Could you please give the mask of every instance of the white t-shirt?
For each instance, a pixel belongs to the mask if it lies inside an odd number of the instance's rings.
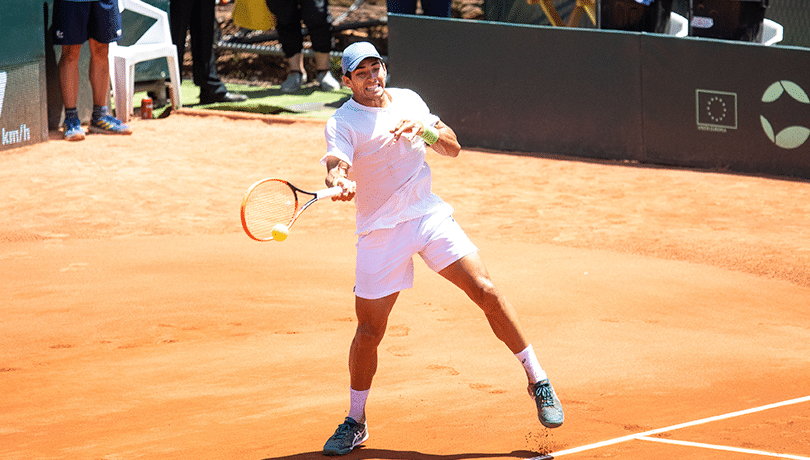
[[[393,136],[390,132],[400,120],[407,118],[421,121],[427,125],[434,125],[440,119],[431,113],[419,95],[411,90],[391,88],[387,90],[392,98],[387,108],[366,107],[351,99],[342,105],[328,121],[325,130],[327,152],[320,162],[325,165],[327,157],[333,156],[350,164],[349,178],[356,182],[356,216],[357,234],[363,234],[378,229],[395,227],[399,223],[434,213],[452,214],[452,207],[431,191],[431,171],[425,160],[426,146],[423,140],[417,137],[412,143],[403,136],[396,142],[392,142]]]

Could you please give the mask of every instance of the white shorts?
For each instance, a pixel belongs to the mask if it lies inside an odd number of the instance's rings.
[[[430,215],[404,222],[393,228],[377,230],[358,236],[357,248],[355,296],[366,299],[379,299],[413,286],[414,272],[413,255],[419,254],[430,269],[438,272],[465,256],[478,250],[452,216],[443,214]]]

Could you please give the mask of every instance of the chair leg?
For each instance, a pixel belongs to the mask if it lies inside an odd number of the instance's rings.
[[[594,0],[586,0],[582,2],[583,8],[591,20],[592,24],[596,25],[596,17],[595,4]]]
[[[118,118],[123,122],[127,122],[134,113],[133,103],[134,93],[134,76],[135,64],[134,62],[126,61],[126,87],[125,85],[126,91],[122,116]]]
[[[567,27],[578,27],[580,23],[583,14],[582,7],[576,5],[568,19]]]
[[[170,75],[172,108],[174,109],[182,107],[180,88],[181,83],[178,60],[176,56],[168,55],[167,60]]]
[[[553,3],[553,0],[526,0],[530,4],[537,4],[539,3],[546,16],[549,20],[552,26],[561,27],[565,25],[560,16]]]
[[[127,84],[126,74],[127,70],[126,66],[126,62],[123,57],[117,56],[114,60],[114,70],[113,85],[115,105],[115,116],[125,122],[129,118],[125,115],[127,110],[126,106]]]
[[[586,13],[594,25],[596,24],[595,8],[595,4],[594,0],[577,0],[574,8],[568,20],[567,27],[578,27],[581,21],[583,13]]]

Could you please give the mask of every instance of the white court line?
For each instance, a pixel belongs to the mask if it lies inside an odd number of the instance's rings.
[[[734,412],[670,426],[649,431],[625,436],[565,450],[531,458],[530,460],[542,460],[585,451],[616,444],[670,431],[736,417],[775,408],[806,402],[810,401],[810,396],[803,397],[753,408]]]
[[[640,437],[636,439],[662,443],[679,445],[704,448],[725,451],[775,457],[799,460],[810,460],[810,457],[786,454],[773,453],[764,451],[716,445],[701,443],[691,442],[649,437]]]

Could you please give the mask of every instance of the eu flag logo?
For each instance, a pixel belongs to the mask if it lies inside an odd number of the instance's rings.
[[[737,94],[729,92],[702,90],[698,89],[696,92],[696,102],[697,124],[699,128],[719,129],[723,130],[728,129],[737,129]]]

